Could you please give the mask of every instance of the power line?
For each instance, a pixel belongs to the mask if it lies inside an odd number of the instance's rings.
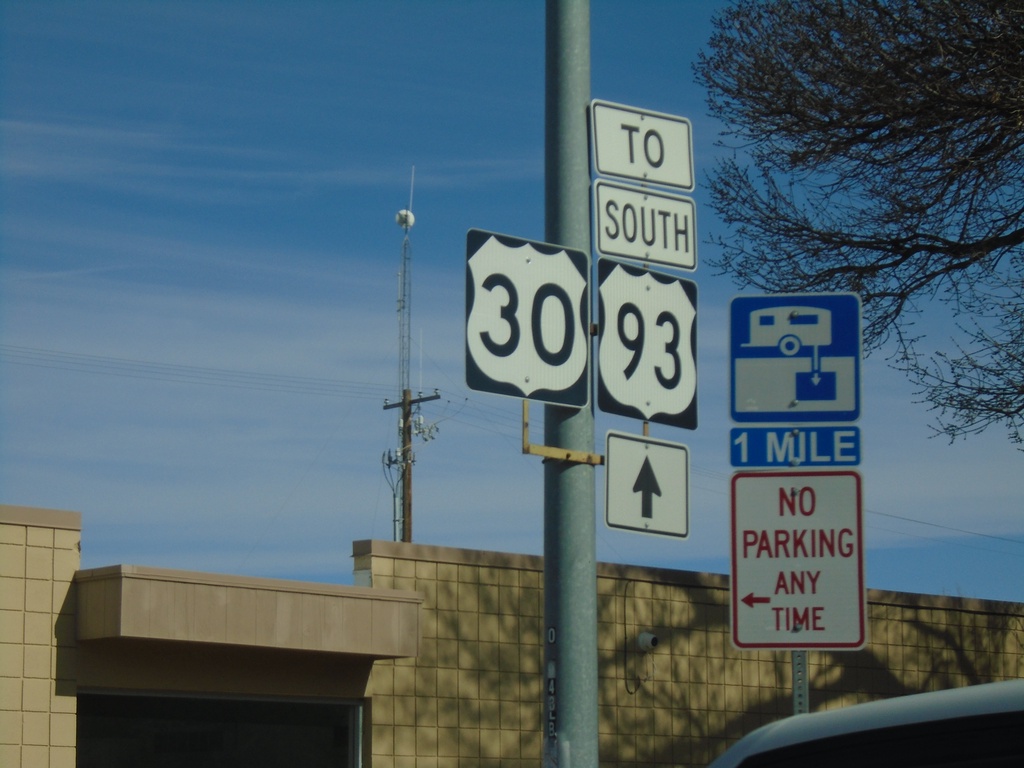
[[[988,552],[1009,557],[1019,558],[1024,556],[1021,554],[985,546],[980,546],[963,541],[939,539],[933,536],[928,536],[881,526],[871,525],[872,529],[908,538],[923,540],[931,542],[937,542],[946,546],[951,546]],[[964,532],[970,536],[982,537],[986,534],[970,532]],[[927,523],[906,518],[908,521],[927,525]]]
[[[894,514],[879,512],[872,510],[867,510],[867,513],[927,526],[965,535],[981,537],[1020,545],[1024,545],[1024,540],[991,534],[987,534],[955,527]]]
[[[382,400],[391,392],[391,385],[312,377],[296,376],[177,364],[0,344],[0,360],[11,364],[134,379],[320,396]],[[521,422],[519,412],[467,397],[464,392],[443,391],[445,402],[456,410],[438,421],[450,421],[517,441],[520,437]],[[929,527],[961,535],[988,539],[1024,546],[1024,539],[984,533],[896,514],[867,509],[867,514]],[[691,472],[716,480],[728,481],[727,474],[692,465]],[[904,532],[907,537],[936,540],[932,537]],[[972,545],[943,541],[949,544],[967,546]],[[430,360],[435,369],[441,370],[434,360]],[[878,527],[892,533],[901,532]]]
[[[392,395],[392,386],[385,384],[350,381],[168,363],[130,358],[105,356],[11,345],[0,345],[0,360],[9,364],[131,379],[320,396],[376,400],[381,401]],[[445,395],[445,402],[455,410],[438,421],[448,420],[496,434],[506,434],[518,438],[519,416],[488,402],[473,399],[460,392],[441,390]]]
[[[387,385],[371,383],[285,375],[156,362],[152,361],[76,353],[0,344],[0,358],[11,364],[120,377],[200,385],[329,396],[381,399],[391,390]]]

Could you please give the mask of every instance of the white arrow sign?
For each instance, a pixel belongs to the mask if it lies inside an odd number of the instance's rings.
[[[687,446],[644,437],[609,431],[606,437],[606,470],[605,517],[607,526],[639,532],[683,538],[688,537],[688,485],[689,459]]]
[[[466,318],[466,382],[471,389],[580,407],[589,403],[588,369],[590,341],[589,328],[590,311],[588,281],[591,261],[583,252],[472,229],[467,233]]]
[[[599,261],[599,407],[603,411],[690,429],[696,428],[697,417],[696,392],[696,284],[691,281],[603,259]]]

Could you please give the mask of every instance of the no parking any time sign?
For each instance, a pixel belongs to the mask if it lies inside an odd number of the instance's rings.
[[[731,608],[733,644],[743,649],[860,649],[867,643],[860,474],[852,471],[823,471],[819,472],[738,472],[733,475],[732,504],[732,575]]]

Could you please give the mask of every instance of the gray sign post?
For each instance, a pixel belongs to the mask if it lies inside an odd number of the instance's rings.
[[[595,469],[590,465],[549,459],[544,466],[544,549],[545,687],[544,764],[567,768],[598,768],[596,541]],[[546,0],[545,185],[545,240],[590,253],[590,180],[587,135],[587,111],[590,98],[590,0]],[[554,405],[545,405],[545,445],[591,453],[594,447],[594,419],[592,403],[580,409]]]

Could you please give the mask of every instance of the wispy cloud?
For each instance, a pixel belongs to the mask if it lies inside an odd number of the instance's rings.
[[[290,197],[300,192],[339,190],[400,188],[407,168],[396,168],[395,163],[375,164],[359,160],[341,166],[313,153],[270,151],[230,141],[184,135],[181,130],[166,126],[126,128],[121,125],[87,125],[57,121],[6,120],[0,120],[0,132],[3,136],[2,167],[9,183],[58,184],[117,193],[194,202],[206,201],[224,205],[239,205]],[[474,188],[502,182],[542,179],[543,165],[539,152],[522,157],[515,154],[474,158],[421,158],[419,183],[439,189]]]

